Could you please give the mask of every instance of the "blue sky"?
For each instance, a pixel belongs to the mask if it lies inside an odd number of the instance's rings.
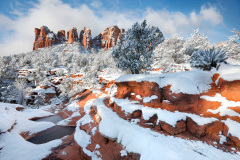
[[[0,56],[5,55],[22,53],[23,52],[31,51],[34,37],[34,28],[38,28],[45,25],[55,32],[61,29],[69,30],[72,27],[77,27],[78,33],[84,26],[89,27],[92,31],[93,36],[95,36],[104,30],[105,28],[115,24],[120,27],[127,28],[137,21],[147,20],[149,25],[157,25],[167,39],[174,34],[178,34],[186,39],[195,29],[199,28],[201,33],[202,33],[208,37],[211,43],[216,43],[228,40],[228,37],[232,35],[231,29],[235,28],[240,31],[240,1],[238,0],[190,0],[150,0],[146,1],[142,0],[72,0],[14,0],[0,1],[0,2]]]

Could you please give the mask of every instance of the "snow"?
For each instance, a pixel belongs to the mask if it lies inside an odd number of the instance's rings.
[[[139,95],[137,95],[136,98],[139,98],[137,99],[142,100],[142,97]]]
[[[89,124],[91,121],[91,119],[85,118],[83,121],[82,119],[78,120],[76,124],[77,124],[76,129],[74,134],[74,138],[78,145],[83,148],[83,152],[89,156],[93,159],[96,160],[100,159],[102,158],[98,158],[97,153],[92,152],[86,148],[91,142],[91,136],[89,135],[84,131],[80,129],[81,124],[82,122],[87,123],[87,119]],[[85,116],[89,116],[87,113]]]
[[[143,128],[139,126],[122,119],[114,112],[109,108],[105,106],[103,102],[104,98],[100,98],[95,101],[94,105],[97,106],[98,112],[101,117],[101,120],[99,126],[99,130],[101,134],[107,137],[114,139],[119,143],[121,143],[127,152],[132,152],[141,154],[141,159],[147,159],[156,160],[160,158],[164,160],[179,159],[189,160],[196,159],[217,159],[221,160],[228,159],[239,159],[240,155],[224,152],[212,146],[207,144],[200,141],[187,140],[171,136],[167,136],[154,132],[147,128]]]
[[[126,150],[122,150],[120,151],[121,155],[122,156],[127,156],[127,154]]]
[[[180,92],[187,94],[199,94],[205,92],[211,88],[210,84],[212,83],[212,79],[210,78],[214,75],[213,74],[212,72],[196,70],[191,70],[193,71],[184,72],[186,71],[174,73],[158,74],[140,74],[136,75],[132,74],[124,75],[115,80],[116,83],[120,82],[135,81],[140,82],[145,81],[154,82],[156,83],[162,88],[166,86],[171,85],[171,88],[170,88],[173,93],[182,93]]]
[[[154,99],[158,99],[158,96],[154,95],[153,95],[149,97],[144,97],[143,99],[143,103],[147,103],[153,100]]]
[[[97,128],[98,127],[94,127],[91,131],[91,135],[95,135]]]
[[[119,69],[114,69],[114,70],[111,68],[105,68],[100,72],[98,72],[98,77],[99,77],[105,80],[109,81],[113,81],[115,80],[120,76],[124,74],[123,71],[122,71]]]
[[[79,108],[80,106],[76,103],[80,100],[75,100],[71,102],[64,110],[66,110],[74,112],[78,110],[79,110]]]
[[[165,110],[163,110],[159,108],[151,108],[146,106],[135,104],[139,102],[137,101],[131,101],[127,99],[120,99],[112,97],[111,96],[111,101],[116,103],[119,107],[120,105],[123,111],[124,110],[126,114],[130,113],[131,115],[134,111],[139,110],[143,111],[142,112],[143,119],[148,120],[155,114],[158,116],[157,123],[158,125],[159,121],[163,121],[175,127],[177,121],[186,120],[187,117],[189,117],[195,122],[199,125],[202,126],[209,123],[213,123],[211,122],[218,120],[215,118],[209,118],[203,117],[193,114],[175,111],[176,112],[172,112]]]
[[[98,145],[97,143],[95,149],[99,149],[100,147],[99,143]]]
[[[218,112],[220,116],[226,116],[224,115],[232,116],[236,116],[240,117],[240,114],[236,112],[231,109],[228,108],[231,107],[238,107],[240,106],[240,102],[230,101],[224,97],[220,96],[222,95],[218,93],[213,97],[207,96],[201,96],[200,98],[204,99],[208,101],[210,101],[221,102],[221,106],[218,108],[214,110],[210,109],[207,110],[207,112],[210,112],[214,114],[218,114]]]
[[[232,120],[229,118],[225,121],[223,122],[228,126],[229,130],[228,131],[228,135],[231,134],[233,136],[238,138],[239,140],[240,138],[240,123],[237,122]]]
[[[130,114],[134,112],[136,110],[143,110],[141,109],[145,106],[141,105],[136,105],[133,103],[140,103],[137,101],[133,101],[131,102],[127,99],[120,99],[112,97],[111,96],[111,101],[116,103],[117,105],[122,107],[122,110],[124,110],[126,114],[130,113]]]
[[[14,125],[13,129],[12,130],[17,133],[27,132],[28,131],[30,135],[51,127],[55,125],[54,124],[50,122],[38,122],[30,121],[29,119],[36,117],[43,117],[53,115],[52,113],[48,112],[38,109],[25,109],[20,112],[15,109],[15,105],[10,104],[6,103],[0,103],[0,130],[1,132],[5,132],[9,129]],[[17,105],[20,106],[21,108],[21,105]],[[15,126],[14,124],[15,122]]]
[[[54,39],[54,33],[53,32],[49,32],[47,35],[48,38],[50,39]]]
[[[56,93],[55,89],[53,88],[55,87],[51,87],[46,89],[40,88],[40,86],[39,86],[34,89],[33,90],[34,93],[40,93],[38,92],[47,93]]]
[[[235,65],[221,64],[221,66],[219,68],[217,74],[218,72],[220,76],[218,76],[225,80],[228,81],[240,80],[240,65]]]
[[[77,117],[82,115],[80,113],[76,111],[77,112],[75,112],[69,117],[58,122],[57,125],[68,125],[69,122],[71,122],[72,118]]]
[[[44,144],[36,145],[29,142],[24,139],[19,133],[27,132],[31,135],[39,132],[54,126],[54,123],[48,122],[37,122],[29,120],[30,118],[39,117],[43,117],[48,116],[53,114],[51,113],[37,109],[25,109],[21,111],[16,111],[16,105],[9,104],[5,103],[0,103],[0,130],[7,133],[0,134],[0,159],[7,160],[17,159],[20,160],[35,160],[42,159],[51,153],[51,148],[59,146],[62,142],[62,140],[55,140]],[[9,132],[5,131],[10,128],[14,123],[14,127]],[[21,107],[23,106],[17,105]]]
[[[227,141],[227,138],[223,135],[219,135],[220,139],[219,143],[222,144]]]
[[[49,155],[51,152],[51,148],[59,146],[62,142],[62,140],[58,139],[59,140],[54,140],[47,143],[41,144],[36,145],[29,142],[22,138],[18,133],[12,131],[9,133],[10,132],[6,133],[0,135],[0,148],[2,148],[0,152],[0,159],[3,160],[12,160],[16,159],[21,160],[37,160],[42,159]]]
[[[67,154],[64,150],[63,152],[62,150],[61,155],[67,155]]]

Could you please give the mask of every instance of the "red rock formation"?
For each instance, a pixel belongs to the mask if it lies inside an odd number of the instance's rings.
[[[39,48],[47,47],[51,46],[56,43],[60,41],[64,41],[65,39],[65,31],[63,30],[59,31],[57,35],[48,29],[48,27],[44,26],[43,25],[40,29],[36,28],[35,29],[35,39],[33,47],[33,50],[37,50]]]
[[[60,30],[59,32],[58,30],[57,36],[60,41],[66,41],[65,32],[65,30]]]
[[[240,101],[240,80],[228,81],[226,81],[221,78],[220,78],[219,82],[221,90],[220,92],[222,96],[226,97],[228,100],[235,101]]]
[[[110,27],[109,27],[104,30],[103,32],[93,39],[93,42],[96,47],[105,48],[105,51],[117,44],[117,41],[122,41],[122,37],[125,31],[125,30],[121,28],[122,29],[117,28],[119,27],[115,25]]]
[[[91,31],[88,27],[84,27],[84,28],[80,33],[80,37],[79,35],[80,39],[80,43],[86,48],[91,48],[92,46],[92,42]]]
[[[76,41],[78,41],[78,38],[77,29],[74,27],[67,32],[68,43],[71,44],[75,42]]]

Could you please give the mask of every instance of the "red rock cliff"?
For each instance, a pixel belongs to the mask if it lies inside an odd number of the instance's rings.
[[[51,46],[56,43],[60,41],[64,41],[65,39],[65,31],[63,30],[59,31],[57,35],[48,29],[48,27],[44,26],[43,25],[40,29],[36,28],[35,29],[35,39],[33,47],[33,50],[37,50],[39,48],[47,47]]]
[[[77,28],[74,27],[67,32],[68,36],[67,35],[68,41],[68,43],[71,44],[78,40]]]
[[[80,39],[80,43],[86,48],[91,48],[92,46],[92,42],[91,31],[88,27],[84,27],[84,28],[80,33],[80,37],[79,35]]]
[[[93,39],[94,46],[102,48],[106,48],[104,49],[107,50],[111,47],[112,47],[117,44],[117,41],[120,40],[121,42],[122,38],[122,37],[125,31],[124,29],[119,29],[118,26],[114,25],[114,26],[109,27],[104,30],[103,32]]]

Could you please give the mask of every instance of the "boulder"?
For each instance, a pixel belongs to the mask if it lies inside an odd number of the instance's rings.
[[[163,130],[172,135],[176,135],[186,131],[186,122],[182,120],[180,121],[178,121],[175,126],[175,127],[163,121],[160,121],[158,125],[160,125],[162,130]],[[159,128],[158,126],[157,128]]]
[[[228,81],[225,80],[221,78],[219,79],[220,91],[221,95],[231,101],[240,101],[240,80]]]
[[[71,44],[79,40],[78,39],[77,29],[74,27],[67,32],[68,43]]]
[[[136,95],[140,95],[142,97],[148,97],[154,95],[158,96],[158,98],[151,101],[151,105],[154,106],[154,105],[158,106],[161,100],[162,95],[158,85],[157,83],[145,81],[139,82],[133,81],[130,81],[126,82],[116,82],[117,87],[116,98],[126,98],[135,99],[136,97]],[[134,93],[134,95],[130,94],[133,93]]]
[[[84,27],[84,28],[80,33],[80,37],[79,35],[80,39],[80,43],[86,48],[91,48],[92,46],[92,42],[91,31],[88,27]]]
[[[163,100],[167,100],[167,101],[171,102],[172,105],[175,106],[175,110],[182,112],[189,112],[194,113],[198,111],[198,104],[200,97],[199,95],[188,94],[180,93],[173,93],[170,88],[171,88],[171,85],[169,85],[167,86],[162,88],[162,92]]]

